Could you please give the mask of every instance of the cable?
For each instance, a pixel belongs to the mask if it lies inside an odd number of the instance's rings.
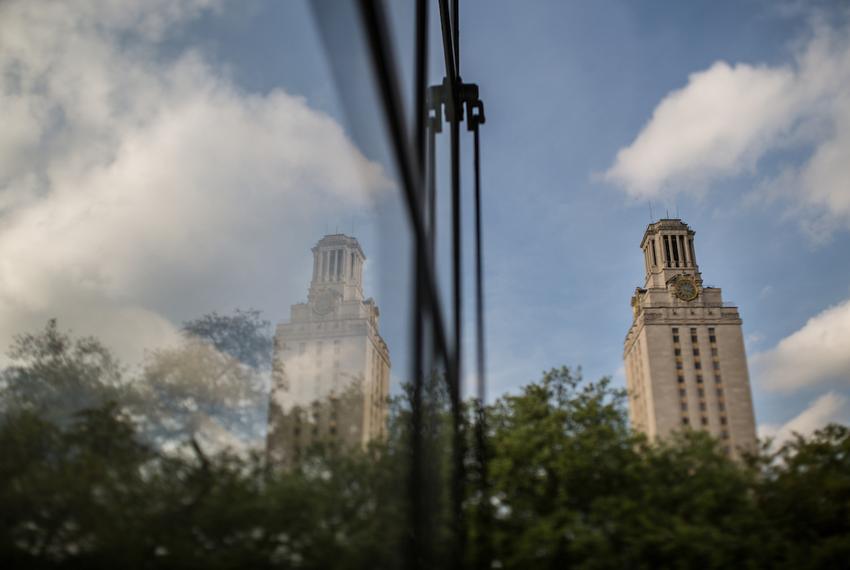
[[[423,490],[423,432],[422,407],[424,372],[424,317],[427,310],[422,289],[424,259],[417,255],[414,247],[415,298],[412,307],[414,312],[413,365],[413,388],[411,400],[411,447],[410,470],[408,480],[411,523],[409,546],[406,552],[409,568],[420,568],[424,566],[424,539],[426,532],[426,505]],[[415,72],[414,82],[416,95],[414,108],[415,146],[421,175],[426,177],[426,141],[427,115],[426,89],[427,85],[427,50],[428,17],[427,0],[416,0],[416,49],[414,66]],[[420,189],[420,212],[426,207],[428,187],[423,179]]]
[[[459,0],[452,0],[452,29],[453,45],[455,68],[455,73],[458,78],[461,74],[460,67],[459,31]]]
[[[478,541],[476,552],[477,568],[489,569],[491,565],[491,556],[488,530],[491,519],[491,509],[489,495],[488,462],[486,408],[486,355],[484,311],[483,273],[482,208],[480,166],[480,140],[479,125],[484,122],[483,105],[478,101],[479,114],[474,114],[471,109],[468,113],[468,124],[473,133],[473,146],[475,239],[476,318],[477,393],[475,433],[476,439],[476,455],[479,478]]]
[[[360,0],[359,4],[373,62],[384,114],[389,131],[394,156],[402,182],[401,186],[405,197],[404,201],[412,227],[417,256],[428,258],[423,213],[420,209],[418,197],[421,193],[421,179],[415,157],[410,147],[404,124],[400,93],[393,65],[385,14],[380,2],[375,0]],[[447,374],[450,378],[455,374],[452,351],[447,341],[434,268],[428,260],[423,264],[424,302],[428,308],[428,313],[433,320],[434,339],[438,353],[446,360]]]

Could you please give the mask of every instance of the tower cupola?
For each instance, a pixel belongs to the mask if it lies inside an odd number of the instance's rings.
[[[331,234],[323,237],[312,249],[314,257],[313,272],[309,295],[311,300],[320,293],[326,291],[332,291],[338,295],[342,301],[363,300],[362,283],[363,266],[366,259],[357,239],[343,234]]]
[[[645,283],[645,288],[663,288],[677,275],[685,274],[692,276],[697,283],[701,283],[701,278],[695,255],[694,242],[695,232],[685,223],[678,219],[662,219],[649,225],[646,230],[641,243],[644,256],[646,276]]]

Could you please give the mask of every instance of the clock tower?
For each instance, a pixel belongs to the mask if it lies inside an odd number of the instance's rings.
[[[654,440],[681,429],[702,429],[717,437],[727,455],[738,457],[742,452],[756,450],[755,424],[740,316],[737,307],[723,301],[720,288],[704,286],[696,259],[694,241],[695,232],[679,219],[663,219],[648,225],[641,242],[645,269],[644,286],[636,289],[631,301],[633,321],[624,343],[624,360],[629,399],[629,413],[633,427]]]
[[[374,300],[363,296],[362,275],[366,258],[356,238],[340,234],[324,236],[313,248],[313,272],[306,303],[292,304],[289,321],[277,325],[274,344],[273,381],[270,403],[267,449],[271,459],[285,466],[293,465],[312,444],[321,442],[352,446],[365,446],[370,440],[385,435],[390,364],[388,348],[379,332],[379,310]]]

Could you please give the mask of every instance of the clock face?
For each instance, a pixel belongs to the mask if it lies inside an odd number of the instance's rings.
[[[692,301],[698,296],[699,292],[698,288],[692,277],[681,275],[676,280],[674,284],[674,291],[677,297],[685,301]]]
[[[324,291],[319,294],[313,308],[314,312],[320,315],[325,315],[329,313],[333,310],[334,300],[334,294],[330,291]]]

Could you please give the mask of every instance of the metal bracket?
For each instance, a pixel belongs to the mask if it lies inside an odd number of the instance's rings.
[[[480,125],[485,123],[484,106],[479,97],[479,89],[476,83],[464,83],[458,78],[457,96],[459,101],[455,104],[452,99],[452,89],[448,78],[444,78],[442,84],[430,86],[427,93],[427,103],[429,127],[436,133],[442,132],[443,117],[448,123],[456,120],[460,122],[464,121],[464,109],[466,109],[468,131],[473,131]]]

